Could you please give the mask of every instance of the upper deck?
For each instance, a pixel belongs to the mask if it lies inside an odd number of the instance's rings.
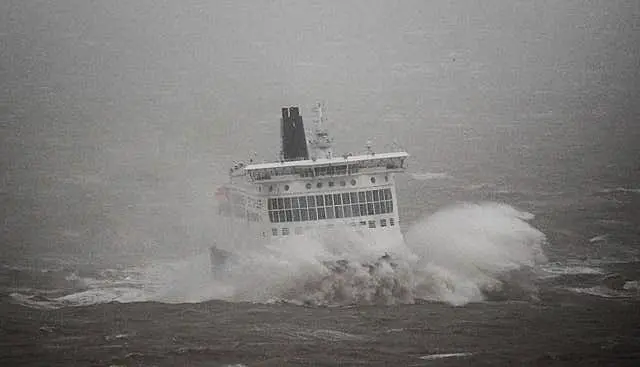
[[[310,159],[256,164],[250,164],[243,167],[244,172],[250,181],[273,182],[289,180],[293,179],[301,179],[328,176],[345,176],[366,173],[381,173],[402,172],[406,167],[406,160],[410,154],[404,152],[390,152],[386,153],[370,153],[362,155],[347,155],[339,157]]]

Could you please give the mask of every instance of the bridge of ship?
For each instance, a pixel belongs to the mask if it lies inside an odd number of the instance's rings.
[[[251,181],[277,181],[281,179],[291,179],[291,176],[297,176],[301,178],[310,178],[326,176],[345,176],[366,173],[377,173],[400,172],[404,170],[408,153],[404,152],[394,152],[390,153],[370,154],[364,155],[336,157],[328,159],[304,160],[288,161],[272,163],[254,164],[248,165],[244,168],[244,172]]]

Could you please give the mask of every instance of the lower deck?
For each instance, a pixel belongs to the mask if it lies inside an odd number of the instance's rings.
[[[219,210],[227,227],[244,234],[254,233],[258,238],[268,238],[301,235],[310,231],[324,230],[339,227],[350,227],[358,231],[392,231],[399,227],[399,219],[396,208],[395,188],[392,181],[387,179],[383,184],[364,186],[342,187],[331,191],[308,188],[304,191],[296,190],[275,190],[263,191],[237,185],[223,185]]]

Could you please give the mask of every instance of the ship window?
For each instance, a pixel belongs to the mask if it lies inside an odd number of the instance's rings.
[[[331,194],[327,194],[329,195],[325,195],[325,205],[328,206],[332,206],[333,204],[333,199]]]
[[[311,189],[311,185],[312,187],[311,183],[308,183],[304,186],[308,189]]]
[[[395,224],[395,219],[393,218],[389,218],[389,222],[390,226],[394,226]]]
[[[373,196],[372,191],[367,191],[366,194],[366,198],[368,203],[371,202],[373,202]]]
[[[274,209],[273,204],[274,199],[269,199],[268,202],[268,210],[270,210]]]
[[[287,191],[291,188],[290,187],[289,185],[284,185],[284,190]]]
[[[353,216],[360,216],[361,214],[360,215],[359,205],[357,204],[352,204],[351,207]]]
[[[269,192],[273,192],[273,188],[274,189],[272,184],[271,186],[270,184],[269,188]]]
[[[309,220],[317,220],[316,208],[310,208],[309,211],[309,216],[308,214]]]
[[[371,203],[367,203],[367,213],[368,215],[372,215],[376,214],[374,212],[373,204]]]
[[[365,221],[361,221],[358,223],[362,226],[364,226],[368,223]]]
[[[321,207],[317,208],[317,213],[318,219],[326,219],[325,210],[325,208],[324,207]]]
[[[317,188],[322,188],[323,184],[322,186],[322,182],[318,182],[316,185]]]
[[[274,223],[303,221],[323,219],[342,218],[393,213],[392,193],[390,189],[377,189],[365,191],[333,194],[301,196],[281,198],[269,198],[267,201],[269,220]],[[238,210],[244,213],[244,203]],[[250,201],[247,205],[254,206]],[[248,216],[251,221],[252,216]],[[392,222],[387,222],[389,226]]]
[[[342,200],[343,204],[350,204],[350,200],[349,193],[343,193],[342,196]]]
[[[341,199],[341,195],[339,194],[335,194],[334,193],[333,198],[334,205],[341,205],[342,203]]]
[[[272,228],[272,234],[273,236],[277,236],[278,234],[278,229],[276,228]]]
[[[376,178],[375,177],[371,177],[370,182],[371,180],[371,183],[375,184],[376,180]]]
[[[386,219],[381,219],[380,222],[380,227],[386,227],[387,223],[386,224]]]
[[[334,217],[334,208],[332,207],[326,207],[326,218],[329,219],[333,219]]]
[[[388,182],[389,180],[389,176],[387,175],[385,175],[385,182]]]
[[[334,186],[334,182],[333,181],[329,181],[328,184],[329,187],[333,187]]]
[[[345,205],[343,206],[344,216],[346,218],[351,217],[352,215],[351,205]]]
[[[354,186],[356,185],[356,180],[354,179],[351,180],[351,185]]]
[[[340,182],[340,186],[345,186],[346,184],[347,183],[343,180],[341,181]]]
[[[284,236],[289,235],[289,228],[284,227],[283,229],[282,227],[282,235]]]
[[[374,220],[370,220],[369,222],[368,220],[368,227],[371,228],[376,228],[376,224]]]
[[[386,202],[381,202],[380,205],[380,211],[382,214],[386,214],[387,212],[387,206]]]

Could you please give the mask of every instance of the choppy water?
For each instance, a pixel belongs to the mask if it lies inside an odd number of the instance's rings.
[[[269,365],[323,363],[397,363],[405,365],[446,364],[488,364],[512,362],[552,364],[597,363],[633,364],[639,349],[637,325],[640,320],[640,260],[633,230],[637,217],[618,217],[612,222],[606,207],[613,201],[618,208],[638,204],[637,189],[602,188],[575,203],[576,208],[557,199],[534,201],[537,213],[518,210],[508,204],[482,201],[450,205],[407,224],[404,243],[387,243],[393,261],[377,263],[372,270],[361,263],[375,264],[378,255],[370,248],[375,239],[340,230],[325,238],[305,237],[268,249],[244,253],[233,261],[223,275],[211,276],[207,252],[178,259],[150,261],[140,265],[102,266],[62,257],[43,258],[2,265],[3,307],[3,344],[12,350],[3,357],[11,362],[31,360],[24,355],[33,353],[58,362],[64,354],[80,364],[169,365],[184,363],[208,365]],[[340,274],[329,272],[322,262],[339,258],[350,262]],[[572,221],[554,220],[560,208],[553,203],[562,203],[562,212]],[[535,195],[518,194],[526,204]],[[38,343],[24,342],[24,338],[37,338]],[[504,191],[505,198],[517,194]]]

